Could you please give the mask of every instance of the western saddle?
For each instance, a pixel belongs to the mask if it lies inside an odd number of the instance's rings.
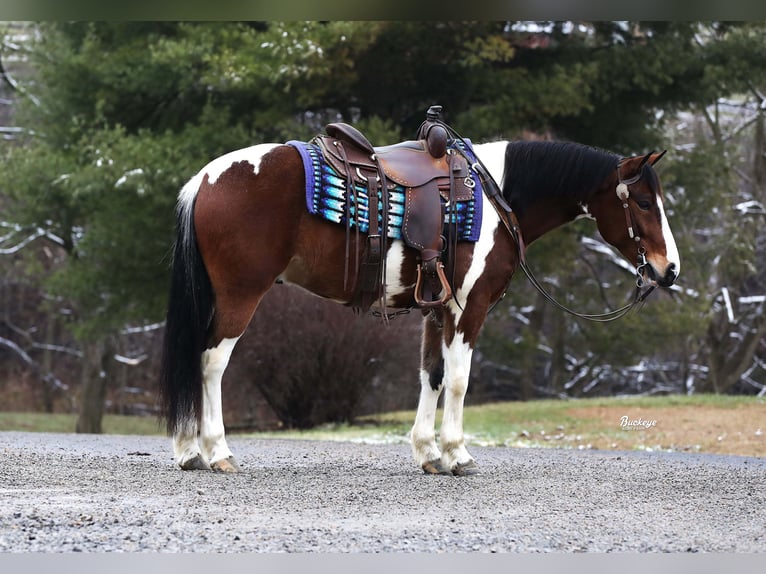
[[[355,258],[357,277],[354,296],[350,305],[360,312],[366,312],[375,300],[381,299],[385,311],[385,259],[388,237],[389,190],[398,184],[406,189],[401,233],[404,243],[420,252],[414,296],[416,304],[424,310],[445,304],[452,297],[452,288],[446,276],[442,255],[447,250],[453,258],[455,249],[447,249],[456,241],[455,222],[447,225],[446,232],[451,241],[445,240],[445,210],[452,209],[456,202],[472,199],[474,184],[466,158],[448,147],[449,133],[440,119],[441,106],[431,106],[414,140],[383,147],[374,147],[359,130],[345,123],[333,123],[326,126],[326,133],[315,138],[326,160],[346,183],[346,254],[344,285],[348,282],[350,228],[353,217],[358,217],[358,208],[352,215],[350,205],[358,206],[357,186],[367,190],[369,201],[369,229],[361,259]],[[357,251],[359,229],[357,220]]]

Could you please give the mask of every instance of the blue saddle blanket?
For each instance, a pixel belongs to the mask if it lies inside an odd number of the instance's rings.
[[[356,197],[347,198],[347,183],[325,160],[317,144],[292,140],[285,143],[297,149],[303,161],[306,185],[306,205],[309,212],[335,223],[346,225],[346,202],[349,201],[350,227],[356,227],[358,221],[359,232],[367,233],[369,228],[369,200],[366,187],[356,185]],[[474,242],[478,240],[481,227],[482,213],[482,190],[480,178],[473,170],[469,170],[470,176],[474,180],[473,196],[471,200],[458,202],[445,212],[445,223],[453,223],[457,220],[457,240]],[[389,206],[387,228],[387,236],[394,239],[401,239],[402,220],[404,212],[405,190],[403,186],[398,185],[389,190]],[[455,142],[466,155],[471,166],[476,160],[470,142],[466,140],[465,146],[462,142]],[[383,227],[382,214],[382,202],[379,201],[379,227]]]

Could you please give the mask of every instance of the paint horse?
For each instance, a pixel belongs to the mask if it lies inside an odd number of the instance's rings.
[[[355,276],[344,282],[348,236],[343,227],[309,213],[306,206],[304,164],[294,145],[262,144],[235,151],[213,160],[189,181],[179,193],[177,231],[164,346],[161,398],[177,464],[183,469],[211,469],[230,473],[240,470],[225,440],[220,384],[232,352],[266,292],[277,282],[295,284],[321,297],[349,305],[354,295]],[[454,254],[453,297],[424,316],[421,346],[420,395],[410,443],[416,464],[426,473],[464,475],[478,473],[478,466],[466,448],[463,431],[463,408],[473,350],[489,309],[502,297],[523,258],[522,239],[528,245],[550,230],[584,215],[594,219],[602,237],[636,267],[640,282],[667,287],[673,284],[680,270],[680,258],[665,214],[661,182],[652,166],[663,154],[626,157],[570,142],[497,142],[472,146],[475,153],[496,185],[503,202],[513,210],[519,233],[514,237],[507,217],[485,193],[480,199],[481,220],[477,241],[458,241]],[[413,308],[418,253],[397,238],[385,246],[385,309]],[[438,444],[435,433],[436,402],[444,392],[443,415]],[[351,233],[352,253],[360,239]]]

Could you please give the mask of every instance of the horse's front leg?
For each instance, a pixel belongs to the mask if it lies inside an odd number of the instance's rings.
[[[443,349],[445,370],[444,377],[445,392],[443,410],[443,417],[440,433],[440,442],[442,450],[442,465],[450,470],[452,474],[460,476],[478,473],[478,467],[465,446],[463,427],[463,416],[464,400],[468,385],[473,347],[466,339],[463,333],[457,330],[449,344],[445,341]]]
[[[420,384],[421,388],[416,417],[411,433],[411,443],[413,455],[417,464],[428,474],[450,474],[449,468],[442,465],[442,456],[435,439],[435,422],[438,400],[443,388],[443,376],[444,372],[442,350],[443,328],[442,324],[443,318],[441,311],[434,310],[424,319],[421,352]]]

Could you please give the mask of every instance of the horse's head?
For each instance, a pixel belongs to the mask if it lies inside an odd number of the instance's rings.
[[[613,177],[609,179],[605,189],[601,191],[588,202],[588,209],[595,219],[602,237],[614,246],[635,266],[645,283],[667,287],[673,284],[680,271],[680,259],[677,247],[669,226],[663,204],[663,194],[660,181],[652,166],[663,156],[663,152],[621,159]]]

